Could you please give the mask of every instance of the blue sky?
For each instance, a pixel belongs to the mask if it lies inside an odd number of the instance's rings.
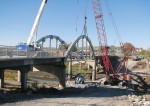
[[[38,31],[38,39],[46,35],[57,35],[64,40],[69,43],[73,41],[75,37],[81,35],[84,23],[85,5],[87,5],[87,23],[88,35],[91,39],[94,46],[98,45],[97,33],[95,24],[94,15],[92,4],[92,0],[78,0],[49,0],[42,15],[39,26]],[[123,42],[130,42],[136,47],[142,47],[146,49],[150,47],[150,43],[149,39],[150,33],[150,0],[108,0],[109,5],[113,14],[114,19],[118,28],[121,38]],[[26,42],[28,38],[30,32],[34,21],[42,1],[43,0],[0,0],[0,37],[1,37],[0,41],[0,45],[12,45],[12,46],[16,45],[20,42]],[[104,22],[108,41],[108,45],[119,45],[119,42],[112,24],[104,2],[104,0],[101,0],[104,17]],[[78,20],[76,19],[78,15]],[[79,1],[79,3],[76,2]],[[77,27],[77,32],[76,30]]]

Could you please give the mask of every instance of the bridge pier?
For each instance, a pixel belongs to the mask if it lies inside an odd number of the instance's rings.
[[[4,86],[4,69],[0,69],[0,88],[3,88]]]
[[[92,81],[95,81],[96,79],[96,70],[93,70],[92,73]]]
[[[48,64],[44,65],[38,65],[32,66],[41,71],[42,71],[50,73],[56,76],[56,77],[59,82],[59,88],[65,88],[66,84],[65,83],[65,76],[66,66],[64,65],[53,65]]]
[[[20,76],[21,80],[20,78],[21,83],[21,89],[22,91],[26,91],[27,89],[27,75],[30,70],[31,70],[31,66],[23,66],[19,68],[20,74],[22,75],[18,76],[18,80]],[[18,73],[19,73],[19,72],[18,71]]]
[[[27,74],[30,70],[30,66],[20,66],[22,67],[18,67],[17,70],[18,68],[21,73],[21,78],[20,76],[21,80],[21,87],[22,91],[26,91],[27,89]],[[5,69],[0,69],[0,88],[3,88],[4,86],[4,73]],[[12,69],[14,69],[13,67]]]
[[[22,71],[21,69],[21,87],[22,91],[26,91],[27,89],[27,73],[29,72],[25,71]]]

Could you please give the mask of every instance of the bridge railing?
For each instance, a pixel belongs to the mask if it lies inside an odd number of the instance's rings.
[[[37,51],[22,50],[17,50],[15,46],[0,46],[0,58],[4,58],[2,59],[9,58],[42,58],[53,57],[57,57],[64,56],[64,52],[66,51],[58,50],[51,50],[45,49]]]

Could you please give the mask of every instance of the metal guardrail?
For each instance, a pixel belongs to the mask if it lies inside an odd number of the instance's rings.
[[[64,56],[64,52],[60,50],[51,50],[51,51],[47,49],[45,49],[38,51],[21,50],[17,50],[16,47],[6,46],[0,46],[0,59],[4,58],[2,59],[9,58],[39,58],[43,57],[41,58],[55,57],[60,56]]]
[[[59,50],[55,49],[44,48],[40,50],[36,51],[24,50],[17,50],[15,46],[1,46],[0,44],[0,59],[15,58],[43,58],[56,57],[60,57],[64,56],[64,55],[66,51]],[[75,59],[90,59],[92,58],[92,54],[90,53],[91,54],[86,54],[72,53],[70,57],[69,55],[68,58]]]

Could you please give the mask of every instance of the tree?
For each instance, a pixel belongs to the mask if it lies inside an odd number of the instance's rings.
[[[59,50],[61,50],[65,51],[67,49],[61,44],[59,44]]]
[[[135,48],[131,43],[127,42],[125,44],[124,42],[123,49],[122,50],[125,56],[130,55],[132,55],[132,53],[135,49]]]
[[[76,52],[77,51],[77,47],[75,45],[72,49],[72,52]],[[69,49],[69,46],[72,44],[70,43],[67,45]]]
[[[149,56],[150,58],[150,49],[146,52],[148,58]]]
[[[66,49],[64,47],[61,43],[59,46],[59,49],[62,50],[64,50],[68,49],[71,44],[72,43],[66,43]],[[77,51],[77,47],[75,45],[72,49],[73,52],[76,52]]]

